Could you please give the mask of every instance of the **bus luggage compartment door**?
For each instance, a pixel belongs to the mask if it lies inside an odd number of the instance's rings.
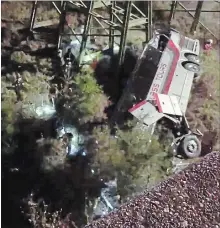
[[[164,116],[164,114],[157,111],[156,107],[152,104],[150,103],[145,100],[137,104],[130,109],[129,108],[129,112],[141,122],[149,126],[155,123]]]
[[[183,114],[181,108],[180,108],[178,100],[176,96],[171,96],[163,94],[155,94],[155,98],[158,109],[159,112],[162,113],[170,115],[178,116],[182,116]]]

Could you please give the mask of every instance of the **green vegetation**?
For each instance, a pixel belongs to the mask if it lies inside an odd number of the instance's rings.
[[[64,95],[65,99],[65,106],[67,113],[78,119],[79,123],[84,124],[82,123],[97,121],[101,121],[106,118],[104,111],[109,104],[108,98],[106,96],[103,92],[101,87],[97,83],[92,71],[82,71],[80,74],[76,75],[74,79],[71,83],[72,83],[72,88],[69,88],[67,93]]]
[[[41,168],[46,172],[52,171],[52,170],[60,168],[62,169],[64,166],[66,162],[66,151],[64,146],[60,140],[52,139],[42,139],[42,140],[38,142],[37,147],[38,153],[41,153],[43,158],[41,165]]]
[[[148,144],[150,137],[148,133],[136,127],[129,123],[126,129],[117,129],[116,135],[112,136],[105,109],[109,107],[110,102],[103,89],[97,82],[93,70],[84,69],[72,79],[58,86],[51,83],[50,78],[52,70],[52,63],[51,59],[32,57],[22,52],[18,51],[12,53],[6,70],[7,74],[2,75],[1,81],[2,123],[2,178],[3,186],[4,206],[3,216],[7,222],[12,222],[5,218],[10,214],[19,227],[25,227],[16,216],[21,213],[20,205],[24,210],[24,217],[29,220],[32,227],[78,227],[86,223],[84,199],[99,186],[91,175],[90,168],[96,170],[98,180],[102,178],[106,180],[117,178],[118,186],[118,192],[121,197],[122,201],[136,193],[153,186],[160,181],[170,175],[171,165],[171,159],[169,155],[166,140],[151,138],[152,143]],[[219,117],[219,63],[213,51],[211,56],[202,55],[203,67],[203,75],[194,90],[189,107],[190,123],[194,128],[202,126],[205,130],[218,131],[220,126]],[[87,145],[90,161],[89,168],[81,168],[86,166],[81,158],[66,159],[66,145],[63,139],[56,139],[52,130],[55,126],[48,120],[40,119],[36,114],[36,107],[46,103],[50,104],[51,96],[55,99],[58,115],[77,127],[86,125],[86,132],[81,132],[89,135],[97,143],[95,148],[91,148]],[[29,3],[8,3],[9,17],[13,19],[26,20],[31,8]],[[57,14],[53,9],[49,14],[43,14],[43,9],[39,8],[37,21],[56,18]],[[14,62],[23,67],[23,73],[9,67]],[[21,85],[16,93],[14,85],[19,76],[21,79]],[[131,37],[131,41],[137,45],[141,44],[142,38],[135,39]],[[76,225],[73,221],[78,221],[80,217],[81,221]],[[51,88],[57,90],[51,94]],[[166,18],[165,14],[157,17]],[[22,9],[18,16],[19,6]],[[16,227],[13,224],[5,227]],[[18,173],[12,172],[16,168]],[[95,197],[91,196],[93,203]],[[185,24],[179,24],[185,28]],[[97,122],[103,124],[97,126]],[[33,192],[32,197],[29,192]]]
[[[30,63],[34,61],[32,60],[36,58],[32,57],[31,56],[26,54],[22,51],[16,51],[14,52],[13,52],[11,56],[11,60],[12,60],[18,63]]]
[[[169,174],[168,170],[171,166],[171,160],[168,153],[164,152],[158,141],[152,136],[150,146],[147,142],[150,140],[149,133],[140,129],[134,128],[127,131],[119,130],[118,129],[116,137],[111,136],[108,127],[103,128],[98,128],[94,129],[93,136],[98,140],[98,148],[93,165],[106,178],[114,177],[118,178],[119,192],[122,198],[144,188],[147,188],[155,184]]]
[[[14,134],[16,129],[14,127],[16,120],[15,104],[17,99],[15,92],[6,88],[11,84],[7,82],[2,80],[1,85],[1,90],[2,88],[1,95],[1,108],[2,122],[1,129],[2,149],[2,153],[11,153],[14,149],[17,146],[12,144],[12,140],[13,134]]]
[[[220,68],[217,53],[216,51],[211,51],[209,55],[203,54],[201,58],[202,62],[202,74],[200,79],[193,90],[193,91],[190,103],[189,102],[188,114],[191,118],[190,124],[196,128],[200,129],[204,132],[206,131],[215,132],[219,132],[219,125],[220,127],[219,117],[220,103],[219,101],[220,97],[219,93],[220,87],[219,76]],[[216,142],[215,147],[216,149],[219,148],[219,142]]]
[[[25,188],[29,189],[31,182],[33,193],[45,187],[50,189],[48,212],[52,214],[61,209],[66,210],[56,217],[56,221],[64,221],[68,213],[72,214],[78,195],[72,193],[74,185],[81,189],[81,178],[85,178],[86,183],[90,181],[90,174],[83,174],[82,170],[76,165],[72,164],[73,161],[66,159],[66,148],[63,139],[54,139],[51,135],[51,126],[49,121],[39,119],[35,111],[36,107],[48,102],[50,97],[50,89],[55,86],[48,81],[48,77],[42,73],[42,67],[47,68],[51,66],[50,61],[46,60],[37,61],[37,59],[23,53],[17,52],[12,54],[11,60],[22,65],[30,63],[36,65],[33,69],[37,73],[32,73],[27,70],[21,71],[19,73],[15,70],[2,76],[2,137],[4,154],[10,154],[9,162],[3,169],[3,173],[7,173],[14,166],[10,159],[19,156],[23,162],[16,161],[16,165],[23,172],[22,177]],[[163,178],[168,175],[167,170],[171,166],[169,157],[163,150],[157,141],[153,139],[147,151],[147,144],[149,137],[147,133],[133,128],[129,130],[117,129],[117,137],[111,136],[109,125],[102,125],[102,127],[95,126],[89,136],[98,141],[98,148],[90,150],[91,158],[91,165],[97,172],[99,178],[109,179],[117,178],[118,184],[118,191],[123,200],[144,188],[152,186]],[[72,124],[77,118],[79,124],[91,124],[97,122],[107,121],[105,110],[110,103],[102,88],[97,83],[92,70],[84,69],[72,80],[68,81],[58,93],[55,100],[58,106],[58,112],[61,117],[68,119]],[[28,212],[25,212],[25,216],[29,218],[34,227],[52,227],[52,222],[49,222],[50,215],[43,212],[44,208],[41,204],[38,206],[38,199],[27,200],[27,194],[21,197],[25,201],[24,206]],[[21,87],[19,87],[20,100],[19,101],[14,88],[9,89],[17,77],[21,78]],[[42,189],[41,197],[44,201],[46,194]],[[69,202],[73,202],[69,210],[67,206]],[[13,181],[10,188],[14,189]],[[58,199],[54,196],[58,194]],[[86,176],[81,177],[82,174]]]
[[[68,180],[66,175],[70,175],[74,170],[68,170],[69,164],[66,158],[66,148],[62,140],[52,138],[52,124],[51,120],[45,120],[40,118],[36,113],[36,108],[46,103],[50,103],[49,99],[50,95],[49,92],[50,86],[47,76],[39,72],[38,66],[30,68],[33,72],[26,70],[23,64],[35,64],[35,59],[21,52],[12,53],[10,60],[13,60],[13,64],[9,63],[5,74],[2,74],[1,81],[2,123],[2,127],[1,131],[2,135],[2,180],[4,187],[2,190],[4,195],[8,194],[10,199],[14,199],[9,203],[6,198],[4,204],[9,205],[5,211],[6,215],[10,211],[14,214],[21,214],[21,207],[24,208],[24,217],[29,219],[31,227],[61,227],[66,221],[61,214],[56,212],[57,210],[53,208],[55,204],[59,209],[65,208],[65,204],[73,198],[72,193],[70,198],[73,177]],[[49,212],[44,211],[44,206],[38,202],[39,198],[47,199],[60,193],[61,197],[57,197],[63,200],[63,204],[55,199],[49,201],[49,206],[45,209]],[[50,189],[50,185],[55,187],[51,190],[48,197],[44,191],[36,200],[35,195],[38,190],[43,188]],[[16,222],[22,225],[20,227],[27,227],[22,223],[22,219],[18,218]],[[28,195],[31,190],[33,193],[33,199],[28,199]],[[13,227],[13,221],[5,221],[2,223],[12,224]],[[20,80],[19,87],[14,84],[18,79]],[[71,221],[69,227],[76,227]],[[16,67],[21,64],[21,68]],[[20,205],[18,209],[16,205]],[[10,225],[5,226],[10,228]]]
[[[30,16],[32,3],[30,2],[8,2],[7,4],[3,4],[2,7],[2,17],[4,18],[16,20],[21,20],[29,19]]]
[[[23,201],[30,207],[24,208],[23,212],[27,215],[25,215],[30,222],[33,227],[57,228],[64,227],[77,228],[77,227],[74,222],[69,219],[70,218],[62,219],[62,210],[51,213],[49,212],[48,207],[44,201],[42,202],[35,202],[32,195],[30,195]]]
[[[201,106],[202,119],[205,119],[205,124],[207,127],[207,129],[213,132],[217,131],[219,136],[220,130],[219,112],[220,108],[220,92],[219,94],[220,88],[220,73],[219,56],[217,56],[217,52],[213,51],[212,51],[210,56],[204,55],[203,58],[203,66],[204,70],[202,80],[207,85],[208,91],[208,95],[202,107]],[[218,141],[215,146],[217,150],[219,146],[219,138]]]
[[[18,124],[22,119],[33,118],[37,118],[35,110],[36,106],[49,101],[48,97],[49,93],[49,85],[47,82],[47,77],[39,72],[32,74],[28,71],[24,71],[20,73],[15,70],[2,76],[1,81],[1,86],[2,90],[1,94],[2,110],[2,145],[3,153],[11,152],[16,148],[16,144],[12,140],[14,136],[19,133],[19,129]],[[13,52],[10,59],[20,64],[27,63],[33,63],[34,59],[22,52]]]
[[[32,2],[24,1],[26,2],[7,2],[2,5],[2,16],[3,18],[15,20],[24,22],[30,19],[30,17],[32,6]],[[38,6],[39,6],[37,11],[36,18],[37,21],[41,21],[53,19],[58,19],[59,17],[59,15],[57,11],[53,8],[52,7],[52,3],[50,2],[38,2]]]
[[[165,176],[167,175],[167,169],[171,167],[170,159],[167,153],[162,151],[163,150],[159,143],[153,138],[148,150],[147,148],[149,136],[148,133],[133,128],[133,130],[126,131],[118,129],[116,138],[110,135],[110,128],[106,125],[104,126],[94,128],[92,135],[98,142],[98,149],[95,153],[92,151],[94,155],[93,162],[93,167],[98,170],[100,175],[107,179],[118,177],[119,186],[121,184],[121,188],[120,193],[125,195],[129,194],[137,188],[145,187],[159,181]],[[97,84],[92,71],[86,70],[76,76],[73,82],[75,86],[73,89],[73,94],[70,98],[69,103],[71,105],[74,115],[79,117],[83,123],[96,121],[98,119],[105,117],[104,110],[108,105],[108,99],[104,94],[101,87]],[[126,188],[130,188],[130,192],[122,188],[125,182],[128,184]]]

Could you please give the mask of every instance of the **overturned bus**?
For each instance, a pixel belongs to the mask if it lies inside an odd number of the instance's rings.
[[[197,129],[194,133],[189,126],[185,115],[190,97],[190,93],[194,82],[199,78],[200,72],[200,62],[199,60],[200,46],[199,40],[196,40],[183,36],[176,30],[170,28],[165,30],[156,30],[151,40],[146,45],[136,64],[135,68],[122,96],[117,105],[116,112],[128,112],[138,119],[141,126],[150,130],[152,135],[158,121],[163,120],[172,132],[174,137],[173,146],[175,151],[182,151],[187,157],[191,158],[200,156],[201,152],[201,143],[199,138],[203,134]]]

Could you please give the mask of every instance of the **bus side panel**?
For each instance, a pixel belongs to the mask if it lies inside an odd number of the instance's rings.
[[[168,49],[166,49],[166,50],[163,54],[160,61],[157,72],[156,73],[154,79],[152,83],[148,94],[146,99],[149,100],[154,100],[155,98],[154,94],[157,93],[161,93],[167,80],[167,77],[169,77],[169,72],[172,65],[173,60],[174,56],[173,52]]]
[[[194,73],[189,71],[187,71],[186,77],[183,88],[180,98],[179,103],[181,108],[184,113],[186,112],[189,101],[192,88],[194,77]]]
[[[179,104],[183,113],[187,112],[186,111],[189,100],[190,95],[193,82],[194,74],[194,73],[187,71],[181,64],[181,62],[179,62],[175,72],[175,74],[169,90],[168,95],[172,95],[177,97],[178,99]]]

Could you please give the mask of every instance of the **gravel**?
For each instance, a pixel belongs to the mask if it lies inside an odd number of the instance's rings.
[[[197,163],[192,164],[182,171],[163,182],[148,192],[146,191],[126,204],[122,205],[117,211],[113,211],[107,216],[95,221],[91,224],[88,224],[85,228],[119,228],[140,228],[144,227],[151,228],[177,228],[175,227],[184,228],[215,228],[220,227],[220,193],[219,189],[220,179],[220,152],[213,152],[202,159]]]

